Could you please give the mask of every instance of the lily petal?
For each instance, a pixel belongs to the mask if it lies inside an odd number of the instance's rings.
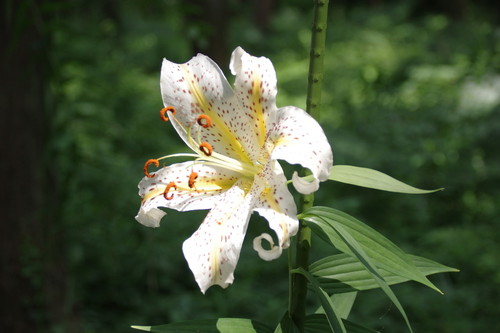
[[[250,117],[249,121],[250,127],[249,132],[254,130],[258,138],[258,148],[262,147],[265,141],[266,135],[266,125],[269,116],[273,114],[277,109],[276,104],[277,84],[276,74],[273,66],[269,58],[252,56],[244,51],[241,47],[237,47],[233,52],[230,63],[230,68],[231,72],[235,77],[234,89],[235,93],[243,107],[249,113]]]
[[[286,178],[283,173],[282,169],[278,162],[274,160],[273,171],[273,175],[267,181],[268,186],[262,192],[255,205],[254,211],[258,212],[263,217],[268,221],[270,228],[274,230],[278,238],[280,247],[287,248],[290,242],[290,238],[296,234],[298,229],[298,220],[296,216],[296,206],[293,197],[286,186]]]
[[[211,286],[217,284],[224,288],[233,282],[234,277],[233,273],[238,260],[254,202],[262,187],[255,184],[247,194],[245,189],[250,185],[247,180],[240,180],[230,189],[222,194],[217,202],[198,229],[192,236],[183,243],[183,253],[194,276],[203,294]]]
[[[147,226],[159,226],[159,220],[164,216],[158,213],[157,207],[166,207],[180,211],[184,211],[204,209],[209,209],[220,199],[216,198],[233,186],[240,176],[235,172],[215,166],[196,164],[193,162],[184,162],[175,164],[162,168],[154,173],[154,178],[144,177],[139,184],[139,194],[142,199],[141,207],[138,215],[136,218],[139,222]],[[197,173],[191,188],[189,185],[190,175],[194,172]],[[164,194],[167,187],[172,181],[176,186],[169,188],[167,195],[171,198],[167,199]]]
[[[269,261],[276,259],[280,257],[282,252],[282,247],[273,245],[275,244],[272,238],[269,234],[265,233],[264,233],[259,236],[255,238],[254,237],[253,244],[254,250],[258,252],[259,257],[264,260]],[[268,241],[270,245],[271,248],[268,250],[263,248],[261,243],[262,239],[264,239]]]
[[[182,64],[177,64],[164,59],[162,66],[160,83],[164,106],[172,105],[176,110],[176,114],[171,121],[178,133],[190,148],[198,152],[198,148],[190,139],[188,133],[195,138],[199,135],[201,141],[210,143],[216,152],[244,162],[251,162],[247,152],[254,147],[256,140],[254,132],[248,130],[248,121],[246,111],[241,108],[234,94],[232,89],[219,67],[209,57],[199,54],[186,63]],[[196,122],[201,113],[208,116],[213,124],[208,127],[201,126]]]
[[[141,207],[138,214],[135,218],[137,221],[144,225],[148,227],[158,227],[160,226],[160,222],[163,217],[163,216],[167,214],[161,210],[157,208],[152,208],[146,211],[146,210]]]
[[[299,193],[304,194],[309,194],[315,192],[319,189],[319,179],[315,178],[310,182],[301,178],[296,171],[295,171],[292,176],[292,182],[295,188]]]
[[[274,147],[270,157],[273,159],[281,159],[286,161],[291,164],[299,164],[311,170],[313,176],[321,181],[327,180],[329,175],[329,171],[333,163],[333,157],[330,145],[320,125],[311,116],[301,109],[291,106],[278,109],[276,123],[272,129],[270,129],[268,140]]]

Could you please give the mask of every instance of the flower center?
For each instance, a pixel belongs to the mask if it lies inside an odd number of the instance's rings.
[[[157,168],[161,160],[176,157],[189,157],[194,158],[191,169],[197,164],[214,166],[233,171],[244,177],[252,178],[262,170],[263,163],[260,160],[253,163],[244,162],[219,153],[214,148],[209,142],[201,140],[202,131],[209,131],[214,124],[209,116],[205,114],[199,115],[194,122],[186,127],[175,117],[176,109],[170,105],[160,110],[160,118],[164,121],[175,121],[178,128],[186,134],[187,140],[187,144],[194,153],[181,153],[173,154],[154,159],[149,159],[144,166],[144,174],[149,178],[154,178],[156,173],[149,173],[149,165],[154,164]],[[177,186],[174,182],[170,182],[166,186],[163,194],[166,200],[173,200],[174,194],[168,191],[177,190]],[[190,189],[196,190],[195,183],[198,176],[197,172],[192,171],[188,177],[187,183]],[[195,127],[196,135],[192,134]]]

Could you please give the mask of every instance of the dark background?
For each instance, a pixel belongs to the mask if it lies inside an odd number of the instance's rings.
[[[147,229],[133,220],[140,203],[136,190],[145,160],[185,149],[171,128],[160,121],[159,71],[162,58],[184,63],[199,51],[211,56],[226,72],[231,51],[239,45],[252,54],[266,56],[275,63],[279,87],[278,104],[305,107],[312,1],[239,1],[235,0],[189,1],[6,0],[1,14],[0,147],[1,200],[0,249],[1,266],[0,323],[2,332],[132,332],[129,326],[218,317],[249,317],[272,324],[278,323],[287,303],[287,276],[286,255],[273,263],[259,260],[248,241],[267,227],[265,222],[254,215],[233,284],[229,289],[211,288],[204,297],[199,291],[181,253],[181,244],[198,226],[206,212],[178,213],[170,210],[160,229]],[[500,283],[498,221],[500,198],[500,7],[498,1],[332,1],[330,9],[321,122],[331,141],[336,163],[374,168],[421,188],[445,187],[446,191],[424,196],[398,195],[333,183],[323,184],[315,203],[341,209],[375,227],[405,250],[460,269],[460,273],[438,275],[431,279],[446,293],[444,297],[420,285],[409,283],[394,288],[417,332],[494,332],[498,324]],[[351,318],[383,332],[402,332],[406,330],[399,314],[382,293],[375,291],[359,295]],[[325,254],[321,241],[314,239],[314,259]]]

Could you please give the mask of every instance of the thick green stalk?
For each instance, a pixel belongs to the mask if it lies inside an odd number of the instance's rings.
[[[312,115],[315,119],[319,120],[319,109],[321,101],[321,90],[323,75],[323,67],[327,24],[328,4],[328,0],[314,0],[314,18],[311,35],[311,47],[307,99],[307,112]],[[301,332],[304,332],[304,324],[306,312],[307,280],[302,274],[292,274],[291,278],[290,295],[290,307],[289,312],[292,319]],[[293,268],[302,268],[307,271],[309,266],[309,252],[311,245],[311,229],[301,220],[297,237],[295,261]],[[303,211],[313,206],[314,194],[302,195],[300,211]],[[303,170],[303,175],[307,174],[309,170]]]
[[[323,76],[323,68],[325,49],[325,44],[327,28],[328,0],[315,0],[314,20],[313,23],[311,37],[311,44],[310,61],[308,83],[308,89],[306,111],[317,120],[319,120],[320,114],[321,95]]]

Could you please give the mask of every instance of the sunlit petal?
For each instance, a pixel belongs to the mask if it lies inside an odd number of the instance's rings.
[[[236,182],[239,177],[238,173],[215,166],[196,164],[193,162],[184,162],[171,165],[154,172],[154,177],[150,178],[144,177],[139,186],[139,194],[142,199],[141,209],[138,216],[144,216],[140,222],[146,225],[151,226],[146,217],[152,214],[150,211],[155,211],[157,207],[165,207],[181,211],[185,211],[203,209],[209,209],[219,200],[215,198],[228,189]],[[167,187],[173,181],[176,187],[170,187],[167,194],[164,193]],[[194,173],[196,173],[197,178],[190,177]],[[158,214],[152,215],[156,218]],[[190,185],[190,178],[192,181]]]
[[[272,237],[268,234],[264,233],[259,236],[254,238],[253,243],[254,250],[258,253],[259,257],[264,260],[269,261],[276,259],[280,257],[282,252],[282,246],[275,246]],[[262,239],[268,240],[271,249],[264,249],[262,245]]]
[[[274,147],[270,158],[284,160],[292,164],[299,164],[311,170],[313,176],[321,181],[328,179],[330,169],[333,162],[333,157],[330,145],[320,125],[308,114],[304,111],[295,107],[290,106],[278,109],[276,124],[273,129],[270,130],[268,139]]]
[[[292,176],[292,182],[295,188],[299,193],[304,194],[309,194],[315,192],[319,189],[319,181],[317,178],[313,178],[311,182],[308,181],[300,177],[296,171],[295,171]]]
[[[157,208],[151,208],[148,210],[146,210],[141,207],[135,219],[142,224],[148,227],[158,227],[160,226],[160,222],[163,217],[163,216],[167,214],[161,210]]]
[[[231,72],[235,77],[234,89],[235,93],[243,107],[248,113],[250,117],[248,124],[247,131],[254,131],[258,137],[259,147],[262,147],[265,141],[266,133],[266,125],[269,116],[273,114],[277,108],[276,105],[276,96],[277,92],[276,81],[276,74],[273,66],[270,60],[264,57],[255,57],[246,53],[241,47],[237,47],[233,53],[231,58],[230,67]]]
[[[251,148],[255,140],[255,134],[247,129],[248,120],[245,110],[242,109],[231,88],[219,67],[209,58],[200,54],[183,64],[177,64],[164,59],[161,72],[161,88],[164,105],[171,105],[177,110],[175,117],[171,117],[171,122],[179,134],[192,149],[196,150],[188,136],[188,129],[196,140],[199,134],[200,141],[209,142],[218,153],[246,162],[250,161],[247,151],[249,143]],[[210,118],[212,125],[208,127],[201,127],[197,121],[201,114]]]
[[[260,186],[254,186],[247,194],[245,188],[250,185],[245,181],[238,181],[232,188],[222,194],[217,202],[198,229],[192,236],[183,243],[183,253],[194,276],[203,294],[211,286],[216,284],[224,288],[233,282],[234,277],[233,273],[237,263],[253,205],[260,190]]]
[[[298,221],[296,217],[296,206],[292,196],[286,186],[286,179],[280,166],[275,160],[269,166],[273,173],[271,177],[267,181],[267,187],[263,190],[256,203],[254,210],[268,221],[270,228],[274,230],[278,238],[280,247],[286,248],[289,246],[290,238],[295,235],[298,229]]]

